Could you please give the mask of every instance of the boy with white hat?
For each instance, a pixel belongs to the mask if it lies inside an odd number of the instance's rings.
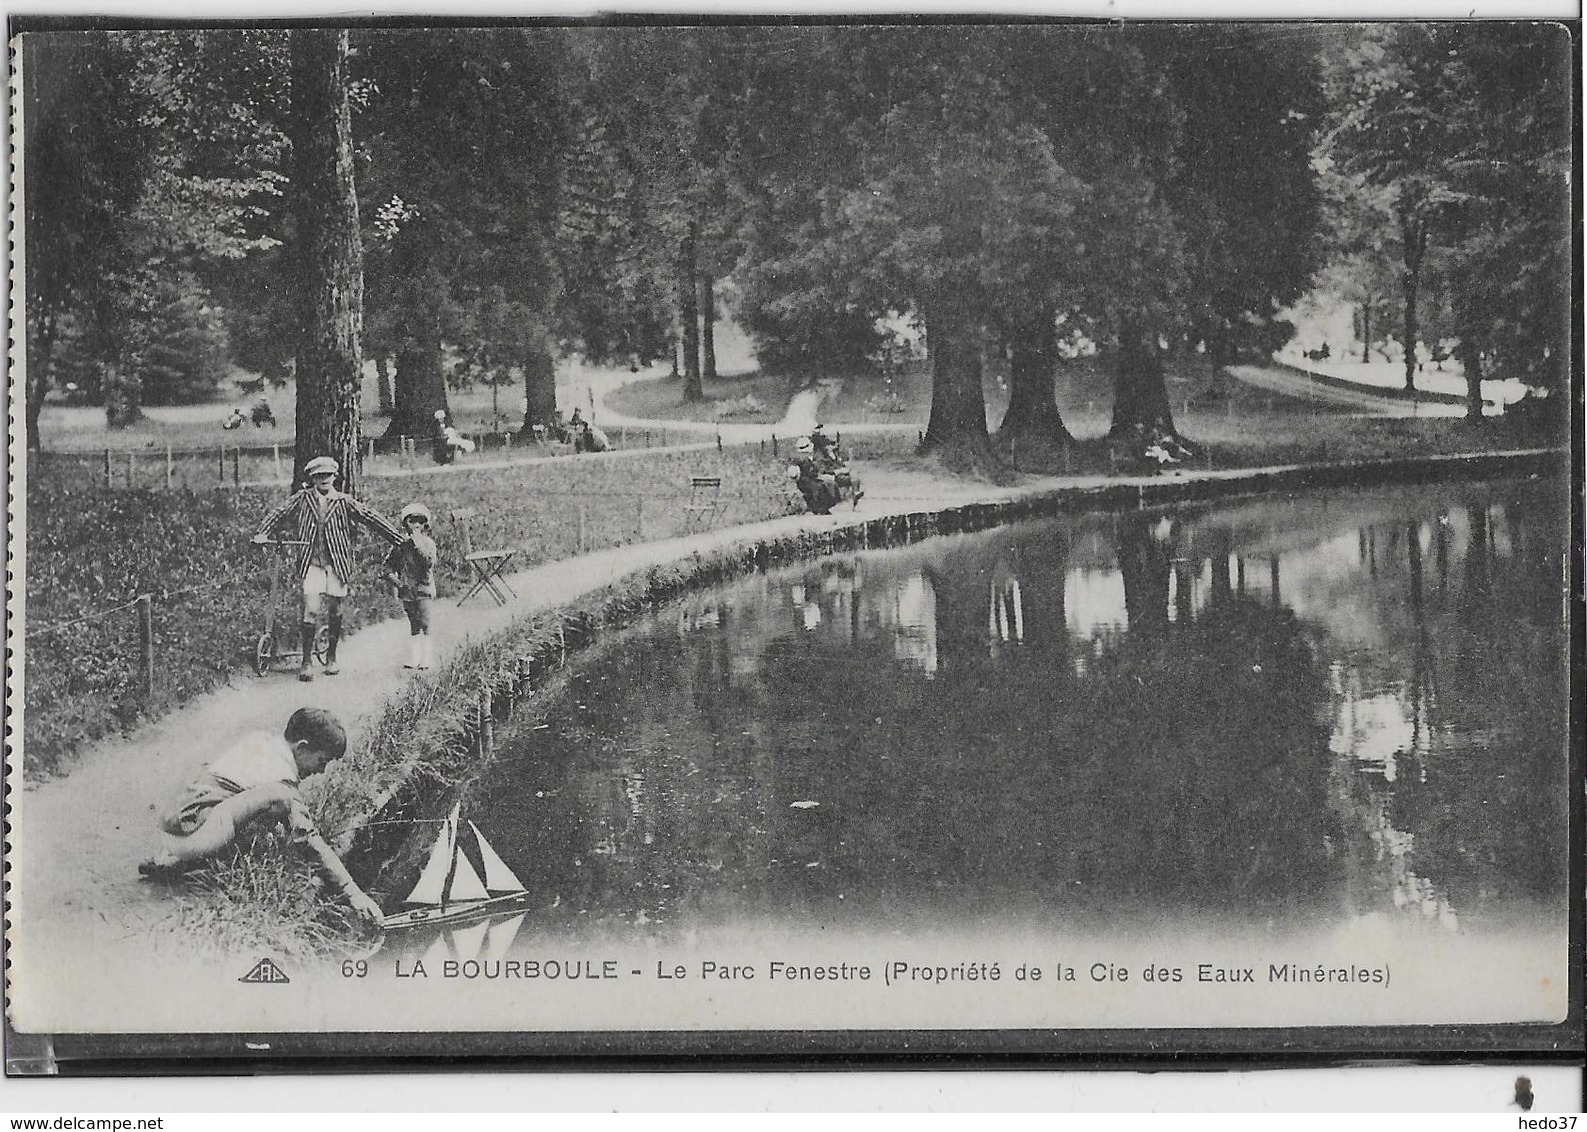
[[[388,580],[397,590],[410,624],[410,649],[405,668],[428,669],[434,664],[433,641],[429,634],[431,601],[436,595],[435,568],[438,548],[430,534],[431,514],[424,504],[416,502],[404,506],[399,519],[408,537],[389,552],[385,562]]]
[[[373,508],[334,489],[340,465],[327,455],[308,460],[304,470],[309,482],[264,519],[254,537],[254,542],[265,542],[282,530],[292,530],[292,537],[305,544],[299,550],[297,573],[303,592],[301,681],[311,680],[314,636],[322,603],[325,608],[329,637],[324,668],[326,676],[338,673],[337,650],[342,628],[341,602],[347,595],[353,564],[350,527],[356,520],[393,545],[403,542],[403,534]]]

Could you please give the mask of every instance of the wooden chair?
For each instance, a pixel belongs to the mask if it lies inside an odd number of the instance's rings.
[[[511,549],[475,550],[472,542],[470,522],[478,514],[475,508],[452,510],[449,516],[462,532],[465,553],[464,558],[472,568],[475,580],[472,586],[458,602],[459,607],[481,590],[487,590],[500,606],[516,595],[508,583],[504,571],[517,552]]]
[[[685,532],[709,529],[712,520],[722,512],[724,502],[721,496],[722,479],[718,476],[693,476],[690,480],[690,500],[685,506],[686,519]]]

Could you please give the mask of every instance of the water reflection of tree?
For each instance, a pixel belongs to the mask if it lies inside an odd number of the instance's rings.
[[[1559,599],[1563,546],[1550,512],[1521,495],[1500,501],[1486,500],[1465,507],[1466,539],[1451,547],[1446,524],[1433,517],[1407,530],[1406,546],[1419,548],[1395,563],[1417,608],[1411,691],[1419,724],[1437,732],[1423,765],[1394,786],[1390,812],[1396,825],[1414,836],[1417,869],[1445,892],[1461,915],[1480,915],[1522,897],[1542,901],[1557,897],[1565,880],[1568,819],[1565,745],[1567,693]],[[1439,557],[1455,556],[1446,589],[1430,590],[1420,583],[1419,546],[1430,525]]]
[[[1131,630],[1097,655],[1079,689],[1086,705],[1075,713],[1078,742],[1103,754],[1087,787],[1094,804],[1111,813],[1133,803],[1152,819],[1129,831],[1142,847],[1131,859],[1138,875],[1109,878],[1111,883],[1196,894],[1204,904],[1242,910],[1326,901],[1324,793],[1327,737],[1315,721],[1326,696],[1326,682],[1296,619],[1290,610],[1246,598],[1231,584],[1228,540],[1208,540],[1211,557],[1193,560],[1176,543],[1177,530],[1151,516],[1121,518],[1116,532]],[[1198,611],[1195,601],[1195,578],[1210,573],[1210,594]],[[1174,576],[1174,619],[1168,622],[1170,574]]]

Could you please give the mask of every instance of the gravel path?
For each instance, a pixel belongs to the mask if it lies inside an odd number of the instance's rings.
[[[1311,380],[1299,373],[1274,367],[1235,365],[1226,368],[1230,375],[1254,388],[1298,398],[1351,408],[1365,416],[1399,418],[1422,417],[1457,417],[1466,414],[1463,406],[1431,402],[1407,402],[1374,392],[1368,387],[1350,389]]]

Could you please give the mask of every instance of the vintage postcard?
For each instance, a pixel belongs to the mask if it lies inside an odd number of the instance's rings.
[[[8,1072],[44,1071],[58,1059],[460,1055],[869,1059],[995,1052],[1028,1059],[1184,1052],[1278,1060],[1289,1050],[1536,1056],[1582,1039],[1579,720],[1580,518],[1570,437],[1580,398],[1572,182],[1578,25],[1558,22],[570,22],[126,25],[13,19],[6,917]]]

